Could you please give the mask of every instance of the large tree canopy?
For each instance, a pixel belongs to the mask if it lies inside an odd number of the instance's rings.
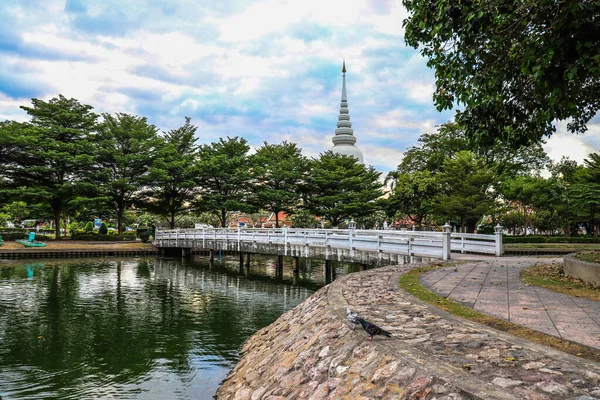
[[[228,227],[228,213],[232,211],[249,211],[251,208],[247,201],[250,194],[251,178],[250,170],[251,165],[248,155],[250,148],[245,139],[236,137],[226,139],[219,138],[219,141],[204,145],[199,148],[199,167],[198,178],[200,189],[196,205],[199,210],[212,213],[219,218],[220,227]]]
[[[191,203],[196,194],[198,185],[197,148],[195,134],[197,127],[191,124],[191,119],[186,116],[184,125],[179,128],[170,131],[164,134],[163,143],[159,144],[157,154],[147,174],[143,175],[142,180],[145,188],[138,195],[138,205],[148,211],[161,216],[168,224],[171,229],[175,228],[177,221],[191,209]]]
[[[148,123],[146,118],[122,113],[118,113],[114,116],[107,114],[103,114],[104,120],[99,129],[99,140],[98,151],[100,164],[104,171],[105,180],[103,186],[109,207],[115,212],[117,223],[117,230],[120,235],[123,231],[122,221],[125,211],[134,203],[137,193],[141,188],[155,157],[160,142],[156,127]]]
[[[376,200],[382,196],[381,184],[378,180],[380,175],[372,166],[368,167],[358,162],[357,158],[328,151],[320,155],[320,159],[312,160],[310,172],[307,177],[306,190],[307,196],[305,208],[317,215],[330,222],[334,228],[349,218],[358,218],[366,216],[374,212],[378,206]]]
[[[4,175],[9,192],[16,198],[24,199],[28,202],[43,202],[49,205],[53,211],[56,230],[56,239],[60,237],[60,225],[61,215],[65,210],[78,196],[85,195],[89,198],[94,196],[89,192],[93,187],[90,182],[90,174],[96,170],[93,140],[96,127],[97,114],[93,113],[91,106],[82,104],[75,99],[68,99],[60,95],[46,102],[38,99],[32,99],[32,107],[21,106],[31,118],[30,122],[22,124],[12,123],[1,125],[0,136],[10,139],[10,149],[2,160]]]
[[[568,2],[558,2],[550,0],[525,0],[517,2],[502,0],[472,1],[426,0],[402,0],[411,15],[404,21],[406,42],[415,48],[421,46],[421,53],[429,58],[428,65],[435,69],[437,87],[434,96],[435,105],[439,110],[452,108],[456,103],[464,105],[464,110],[457,113],[457,121],[465,125],[469,138],[484,146],[492,145],[497,138],[516,147],[533,143],[555,132],[554,120],[569,120],[568,129],[576,134],[586,131],[586,125],[596,113],[600,103],[600,4],[596,1],[579,0]]]
[[[301,195],[298,187],[303,183],[308,166],[307,160],[302,156],[301,151],[296,144],[284,141],[280,144],[272,144],[264,143],[251,158],[251,175],[253,179],[253,202],[260,208],[274,213],[277,228],[279,225],[279,213],[282,211],[289,214],[293,212],[300,201]]]

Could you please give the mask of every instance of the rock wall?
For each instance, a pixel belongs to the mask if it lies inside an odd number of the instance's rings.
[[[494,330],[440,313],[420,303],[397,287],[399,275],[415,266],[397,266],[366,271],[345,276],[320,290],[300,305],[281,316],[277,321],[253,335],[243,346],[242,358],[223,383],[215,396],[219,399],[429,399],[600,399],[600,365],[574,357],[503,334]],[[346,304],[360,312],[364,317],[392,333],[393,338],[377,337],[372,342],[360,327],[353,329],[347,324],[343,308]]]

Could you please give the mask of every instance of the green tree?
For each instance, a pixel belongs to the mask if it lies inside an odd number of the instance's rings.
[[[416,225],[421,228],[424,219],[432,214],[434,210],[434,201],[441,188],[439,183],[434,174],[428,170],[416,171],[409,173],[398,174],[395,186],[387,200],[384,204],[388,217],[392,217],[399,213],[403,216],[408,217]]]
[[[600,228],[600,153],[592,153],[584,161],[584,167],[576,170],[574,178],[574,182],[569,189],[569,195],[573,205],[580,210],[579,213],[585,219],[587,224],[591,229],[595,236],[598,236]]]
[[[469,141],[464,126],[454,123],[446,123],[441,125],[437,133],[426,133],[420,136],[417,145],[410,147],[405,154],[403,159],[397,170],[398,173],[427,170],[435,174],[441,169],[446,160],[454,158],[458,152],[466,150],[476,154],[499,176],[515,176],[521,174],[528,174],[532,171],[539,171],[547,164],[549,160],[540,143],[516,150],[501,143],[496,143],[489,147],[481,148]]]
[[[518,2],[503,0],[490,0],[477,2],[402,0],[410,16],[404,21],[406,43],[416,48],[420,47],[423,55],[429,58],[428,65],[435,69],[436,85],[433,100],[439,110],[453,108],[456,104],[464,106],[464,110],[457,112],[456,120],[466,127],[468,137],[485,146],[490,146],[498,140],[516,148],[538,142],[542,137],[551,135],[555,130],[554,120],[569,120],[568,129],[572,132],[582,133],[600,106],[600,26],[597,21],[600,8],[597,2],[580,0],[565,2],[526,0]]]
[[[118,113],[114,116],[103,113],[104,120],[100,126],[99,133],[99,153],[100,164],[103,169],[104,175],[103,190],[107,198],[108,205],[114,214],[117,222],[118,235],[123,233],[123,217],[125,212],[134,202],[136,194],[141,188],[156,155],[157,149],[160,142],[156,127],[148,123],[146,118]]]
[[[538,176],[532,176],[518,176],[513,179],[505,180],[497,189],[506,202],[516,205],[522,213],[525,224],[525,228],[529,227],[538,228],[536,219],[543,211],[549,213],[544,216],[548,222],[550,216],[554,216],[554,211],[560,196],[560,187],[555,179],[548,179]],[[527,229],[524,230],[526,235]]]
[[[249,147],[245,139],[236,137],[232,138],[228,137],[226,141],[221,137],[218,142],[214,142],[210,144],[201,146],[199,150],[199,172],[198,176],[200,187],[200,193],[196,203],[198,210],[212,213],[218,216],[220,227],[227,227],[229,211],[247,211],[251,208],[248,203],[251,185],[250,161],[248,155]]]
[[[142,180],[144,186],[137,199],[136,203],[142,208],[163,218],[171,229],[175,228],[178,218],[184,215],[192,208],[192,202],[197,193],[197,178],[198,174],[197,161],[197,150],[195,132],[197,128],[191,124],[191,119],[186,116],[186,122],[182,127],[169,131],[161,139],[156,156],[147,174]]]
[[[373,212],[377,207],[377,199],[382,196],[382,184],[378,181],[380,174],[372,166],[367,167],[358,162],[356,158],[327,151],[321,155],[319,159],[312,160],[305,188],[306,200],[304,207],[308,210],[330,222],[334,228],[346,219],[363,217]]]
[[[284,141],[280,144],[269,144],[265,142],[250,159],[251,165],[251,175],[253,182],[253,192],[252,201],[257,207],[274,213],[277,227],[279,227],[279,212],[290,214],[294,211],[300,201],[301,195],[299,189],[305,178],[308,166],[306,158],[302,156],[301,151],[295,144]]]
[[[26,202],[22,201],[14,201],[10,203],[3,206],[1,209],[9,215],[12,222],[16,222],[21,221],[25,219],[31,215],[31,210],[28,206]]]
[[[491,189],[495,181],[495,175],[483,161],[471,152],[467,151],[462,151],[457,153],[455,158],[446,160],[443,166],[444,171],[438,175],[438,181],[441,186],[441,190],[434,201],[435,212],[441,216],[459,220],[463,231],[472,233],[481,217],[491,211],[494,206],[494,200]]]
[[[573,210],[572,211],[573,206],[569,194],[569,189],[574,182],[574,178],[578,167],[577,162],[564,157],[558,162],[552,162],[547,165],[552,175],[552,179],[556,182],[557,188],[557,198],[554,199],[553,203],[555,207],[557,215],[564,218],[563,226],[564,226],[566,236],[571,236],[572,232],[571,230]]]
[[[32,99],[32,107],[21,106],[31,118],[30,122],[18,125],[13,123],[3,127],[0,136],[7,135],[11,141],[11,150],[3,162],[3,174],[12,197],[25,199],[29,202],[46,202],[52,209],[56,232],[56,239],[60,238],[60,223],[63,211],[79,196],[85,195],[90,198],[94,187],[90,182],[90,177],[96,167],[95,151],[93,141],[98,116],[92,112],[92,106],[80,104],[76,99],[67,99],[61,95],[47,102],[37,99]]]
[[[312,229],[320,227],[320,223],[310,211],[306,210],[297,210],[292,217],[292,223],[294,228],[303,228]]]

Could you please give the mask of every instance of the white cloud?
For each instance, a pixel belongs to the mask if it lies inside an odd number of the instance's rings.
[[[557,126],[557,132],[549,138],[544,146],[544,149],[552,160],[559,161],[564,156],[576,161],[578,164],[582,164],[584,159],[586,159],[590,153],[594,153],[600,151],[598,144],[600,144],[600,125],[593,124],[588,127],[588,132],[581,135],[577,135],[570,133],[566,130],[566,123],[559,123]]]
[[[18,106],[30,104],[29,95],[46,99],[62,94],[94,106],[97,112],[125,112],[141,114],[164,131],[181,126],[184,116],[191,116],[198,129],[199,140],[204,143],[226,136],[243,136],[254,149],[264,142],[278,143],[284,140],[298,143],[306,156],[315,157],[332,146],[331,140],[337,121],[341,91],[341,59],[346,58],[350,114],[357,141],[367,160],[386,172],[395,168],[407,147],[416,143],[419,134],[435,131],[435,126],[449,120],[452,112],[438,113],[432,103],[435,78],[420,53],[404,44],[402,22],[407,15],[399,0],[308,0],[300,2],[293,0],[233,1],[198,4],[190,1],[169,3],[172,13],[163,13],[163,5],[154,7],[150,1],[141,12],[135,1],[106,2],[99,5],[89,4],[87,17],[104,15],[108,9],[118,10],[133,23],[113,35],[102,25],[102,35],[73,24],[75,16],[64,13],[64,0],[47,0],[38,10],[20,5],[3,14],[8,26],[21,27],[12,32],[23,40],[23,51],[0,51],[1,73],[0,80],[0,118],[23,121],[28,117]],[[545,146],[554,159],[566,154],[580,161],[600,145],[600,126],[592,125],[588,133],[580,137],[558,133]]]

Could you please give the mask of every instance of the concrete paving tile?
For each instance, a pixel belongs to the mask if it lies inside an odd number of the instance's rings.
[[[574,341],[600,348],[600,339],[595,332],[600,332],[600,302],[573,297],[534,286],[528,286],[520,280],[520,273],[522,269],[540,261],[537,259],[495,259],[491,262],[474,262],[429,272],[421,278],[421,282],[435,292],[481,312],[559,337],[568,336]]]

